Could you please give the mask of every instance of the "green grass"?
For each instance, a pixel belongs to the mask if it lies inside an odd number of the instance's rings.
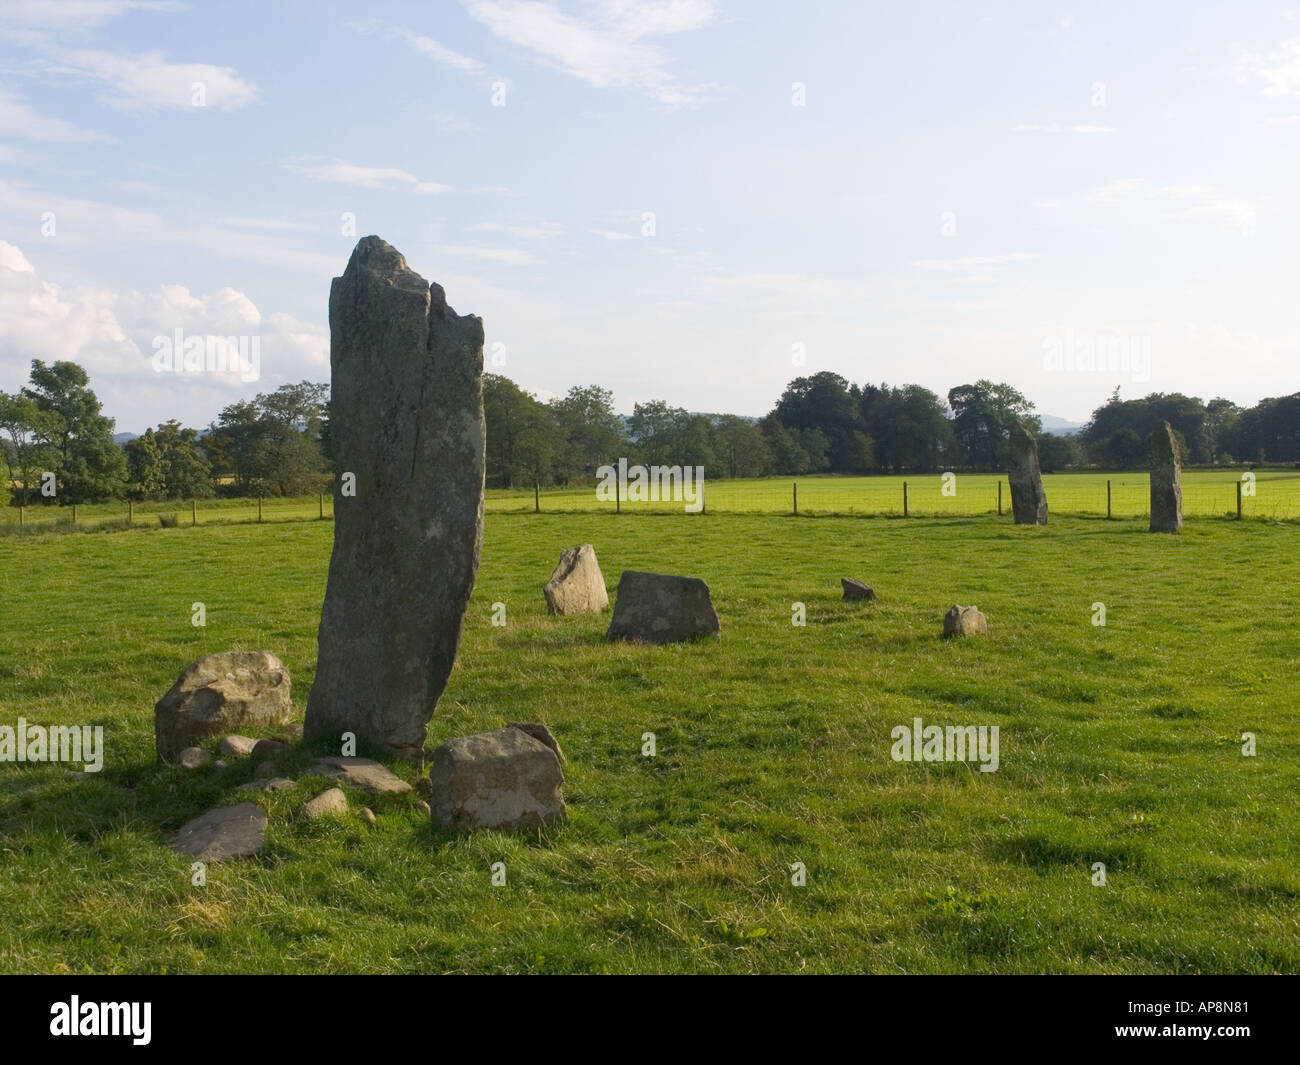
[[[332,524],[311,521],[0,539],[0,721],[106,725],[109,760],[99,775],[48,765],[0,765],[0,972],[340,972],[698,971],[721,972],[1300,972],[1300,754],[1297,527],[1263,522],[1192,521],[1181,536],[1151,536],[1140,520],[1058,519],[1042,530],[985,517],[920,519],[578,514],[489,516],[480,571],[456,671],[431,723],[430,743],[522,719],[547,722],[565,749],[569,823],[538,836],[435,834],[408,796],[351,799],[379,813],[376,830],[357,820],[299,825],[290,812],[325,783],[305,776],[291,793],[252,793],[247,763],[195,774],[153,764],[152,705],[189,661],[218,649],[269,648],[291,669],[299,714],[309,691]],[[722,620],[722,639],[660,648],[605,643],[608,616],[549,618],[540,591],[563,546],[594,542],[612,594],[624,567],[705,577]],[[258,859],[209,867],[207,887],[191,886],[188,862],[161,843],[178,824],[211,806],[257,797],[270,811],[269,845]],[[889,730],[918,716],[933,724],[999,725],[1002,768],[891,761]],[[951,602],[977,603],[990,619],[988,638],[941,641],[940,618]],[[841,602],[838,577],[865,578],[880,596],[871,605]],[[1110,885],[1092,887],[1091,864],[1105,861]],[[639,756],[645,731],[657,734],[658,757]],[[505,862],[508,886],[492,887],[490,864]],[[207,604],[207,628],[189,624],[195,601]],[[507,603],[507,627],[489,624],[495,601]],[[793,602],[806,603],[807,627],[791,626]],[[1258,756],[1241,755],[1244,731],[1257,734]],[[790,884],[793,862],[806,863],[807,886]],[[1092,626],[1092,603],[1106,603],[1107,626]]]

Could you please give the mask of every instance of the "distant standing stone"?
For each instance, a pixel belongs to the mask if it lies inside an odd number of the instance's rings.
[[[430,772],[432,821],[441,827],[451,829],[498,828],[508,830],[549,824],[565,819],[566,811],[561,791],[563,775],[559,760],[552,749],[519,728],[508,727],[487,733],[451,739],[434,750]]]
[[[1008,478],[1010,489],[1014,523],[1046,525],[1048,521],[1048,504],[1041,476],[1036,439],[1018,419],[1010,428]]]
[[[155,740],[158,759],[171,762],[180,752],[210,736],[243,726],[274,727],[286,722],[291,712],[289,672],[275,655],[267,651],[219,653],[207,656],[186,667],[172,687],[155,705]]]
[[[945,615],[943,623],[943,636],[983,635],[988,633],[987,618],[976,606],[962,606],[954,604]]]
[[[572,614],[603,611],[609,604],[607,589],[592,545],[584,544],[578,547],[564,549],[558,564],[543,590],[550,614]]]
[[[1154,430],[1151,439],[1150,500],[1150,532],[1179,532],[1183,524],[1181,481],[1181,458],[1179,446],[1171,425],[1166,421],[1161,421]]]
[[[712,604],[708,585],[702,579],[625,570],[620,578],[614,612],[607,638],[660,644],[719,634],[719,620]]]
[[[256,803],[247,802],[228,807],[211,810],[188,822],[177,831],[170,843],[172,849],[200,860],[212,862],[248,856],[257,853],[264,843],[267,824],[266,811]]]
[[[360,240],[342,276],[333,281],[330,298],[332,388],[330,425],[336,462],[334,541],[318,637],[317,671],[304,718],[305,734],[338,736],[345,731],[406,758],[420,756],[432,712],[453,667],[464,614],[475,581],[482,539],[485,430],[481,393],[483,325],[478,316],[459,316],[448,306],[443,289],[410,270],[401,254],[377,236]],[[345,494],[349,473],[355,480],[355,495]]]
[[[875,595],[874,590],[864,582],[854,579],[842,578],[843,599],[849,601],[869,601],[874,599]]]

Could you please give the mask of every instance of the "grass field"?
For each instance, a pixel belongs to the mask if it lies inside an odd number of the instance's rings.
[[[800,514],[853,514],[902,515],[906,482],[908,511],[913,516],[954,517],[997,513],[1001,481],[1003,514],[1010,514],[1010,494],[1005,478],[994,474],[958,474],[947,495],[940,475],[857,477],[822,475],[798,477],[706,481],[704,509],[718,513],[790,514],[797,504]],[[313,496],[291,499],[228,499],[138,503],[129,510],[125,503],[83,505],[77,508],[78,528],[121,527],[130,518],[135,524],[158,525],[158,515],[175,516],[179,525],[245,523],[300,520],[332,516],[333,500]],[[1051,474],[1043,476],[1052,514],[1103,516],[1109,513],[1116,517],[1144,517],[1149,509],[1149,478],[1145,472]],[[598,501],[594,487],[504,490],[488,489],[484,504],[489,513],[530,512],[598,512],[615,510],[615,504]],[[1242,496],[1242,517],[1276,520],[1300,520],[1300,470],[1252,470],[1253,484]],[[1235,517],[1241,473],[1230,470],[1193,470],[1183,472],[1184,512],[1189,517]],[[61,522],[66,530],[72,520],[71,508],[29,507],[22,517],[26,525],[41,530]],[[682,502],[622,502],[621,509],[636,513],[682,513]],[[16,508],[0,507],[0,531],[13,528],[21,518]]]
[[[891,972],[1300,972],[1300,602],[1300,528],[1265,522],[1191,521],[1181,536],[1151,536],[1142,521],[1057,518],[1040,530],[993,519],[547,514],[491,515],[457,668],[430,725],[430,743],[524,719],[548,723],[565,749],[569,822],[540,836],[439,836],[404,795],[368,800],[380,819],[297,824],[290,813],[326,783],[305,775],[291,793],[253,792],[247,763],[193,773],[154,765],[151,707],[189,661],[217,650],[271,648],[291,669],[299,715],[311,684],[332,524],[311,521],[0,539],[0,721],[106,725],[108,758],[98,775],[50,765],[0,765],[0,972],[516,972],[520,971]],[[593,542],[612,593],[624,567],[705,577],[723,622],[720,640],[658,648],[605,643],[608,616],[548,617],[540,591],[563,546]],[[191,886],[189,862],[162,845],[170,830],[209,807],[248,799],[265,802],[271,817],[267,849],[258,859],[210,867],[206,887]],[[933,724],[1000,726],[1000,770],[891,760],[890,730],[919,716]],[[941,641],[941,615],[952,602],[977,603],[990,619],[988,638]],[[879,593],[874,604],[842,603],[838,577],[865,578]],[[641,757],[642,733],[655,732],[658,756]],[[493,602],[507,604],[507,627],[490,625]],[[206,603],[207,627],[191,626],[191,604]],[[491,886],[491,863],[505,862],[507,885]],[[1108,886],[1092,886],[1094,862],[1106,863]],[[807,865],[806,887],[790,883],[794,862]],[[807,626],[791,625],[793,603],[806,604]],[[1242,755],[1242,733],[1258,737],[1255,757]],[[1092,625],[1096,602],[1106,604],[1106,626]]]

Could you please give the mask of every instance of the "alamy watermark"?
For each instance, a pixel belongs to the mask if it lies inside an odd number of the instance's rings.
[[[685,512],[696,513],[703,509],[704,466],[658,466],[629,465],[626,458],[619,458],[617,466],[604,465],[597,469],[596,498],[602,502],[683,502]]]
[[[1092,333],[1076,334],[1073,329],[1067,328],[1060,334],[1046,337],[1043,342],[1044,368],[1050,372],[1116,374],[1130,374],[1132,382],[1145,382],[1151,379],[1151,336]]]
[[[999,726],[954,726],[924,725],[923,720],[917,716],[910,727],[906,725],[895,726],[891,731],[891,738],[895,741],[891,749],[891,757],[896,761],[979,761],[981,772],[995,772],[999,767]]]
[[[151,341],[154,352],[152,364],[154,371],[192,374],[203,373],[238,373],[243,384],[260,380],[260,336],[185,335],[179,326],[172,336],[158,335]]]
[[[103,766],[103,726],[52,726],[28,725],[24,717],[19,717],[15,726],[0,725],[0,762],[82,762],[84,772],[99,772]]]

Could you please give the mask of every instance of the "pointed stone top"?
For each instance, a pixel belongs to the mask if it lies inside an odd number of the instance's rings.
[[[380,237],[372,235],[363,238],[356,246],[343,276],[348,277],[362,271],[403,290],[424,293],[429,291],[429,283],[420,275],[409,268],[403,255]]]

